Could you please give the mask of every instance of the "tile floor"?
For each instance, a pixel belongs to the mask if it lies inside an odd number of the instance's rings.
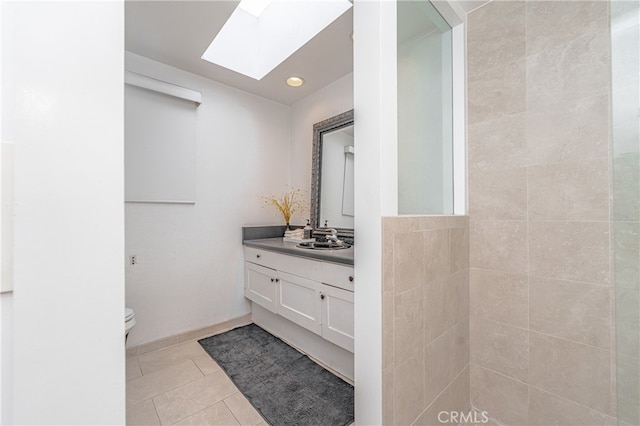
[[[263,425],[267,424],[216,363],[201,347],[195,339],[141,355],[127,358],[127,425]]]

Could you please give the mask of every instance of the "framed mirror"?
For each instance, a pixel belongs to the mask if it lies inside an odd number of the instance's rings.
[[[354,118],[353,109],[317,123],[313,127],[313,143],[310,222],[314,228],[328,227],[336,229],[339,235],[346,238],[353,238],[354,218],[354,157],[355,153],[354,140]]]

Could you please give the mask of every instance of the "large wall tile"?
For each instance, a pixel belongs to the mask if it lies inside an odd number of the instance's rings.
[[[424,387],[424,363],[422,353],[420,355],[412,357],[405,362],[397,366],[395,370],[394,389],[394,403],[395,419],[394,424],[401,425],[409,425],[413,423],[423,411],[425,406],[424,399],[425,392]]]
[[[382,319],[382,343],[383,349],[382,353],[383,369],[391,367],[394,363],[394,309],[395,299],[393,291],[385,291],[383,294]]]
[[[552,107],[560,107],[572,104],[577,100],[597,94],[605,94],[610,92],[610,38],[608,32],[592,32],[567,43],[550,48],[536,55],[527,56],[526,73],[526,95],[528,111],[539,111],[548,109]]]
[[[527,143],[526,138],[527,114],[523,113],[507,115],[468,125],[468,164],[470,181],[478,173],[485,170],[495,170],[515,168],[527,165]]]
[[[468,217],[438,216],[413,216],[397,220],[387,217],[383,221],[384,244],[393,248],[383,247],[383,253],[393,253],[393,264],[384,264],[395,270],[383,293],[383,385],[385,389],[383,407],[384,424],[421,424],[444,410],[451,410],[452,393],[455,393],[458,405],[468,404],[468,388],[462,373],[469,364],[469,283],[468,270],[469,224]],[[423,268],[417,272],[416,263]]]
[[[470,224],[470,266],[472,267],[517,273],[527,273],[527,223],[520,221],[487,221],[472,220]]]
[[[469,317],[469,274],[467,269],[455,273],[451,275],[450,280],[451,289],[449,290],[451,295],[450,298],[451,303],[447,313],[448,315],[447,328],[450,328],[459,322]]]
[[[612,364],[610,351],[532,332],[530,332],[530,369],[529,376],[531,385],[589,407],[606,414],[615,414],[615,407],[611,407],[612,377],[611,368]]]
[[[569,42],[587,33],[597,32],[606,34],[609,30],[608,9],[608,2],[597,1],[576,1],[572,2],[556,1],[535,1],[527,2],[526,15],[526,24],[527,28],[526,43],[527,55],[532,55]]]
[[[469,319],[467,318],[459,322],[451,331],[453,338],[451,349],[451,379],[455,378],[462,370],[467,367],[470,361],[470,329]]]
[[[467,72],[469,76],[474,76],[499,67],[503,67],[510,62],[524,58],[526,51],[525,43],[526,39],[525,30],[525,2],[493,2],[468,15],[467,49],[469,53],[467,59]]]
[[[616,269],[616,285],[629,291],[617,294],[617,309],[634,306],[636,315],[624,314],[617,325],[613,323],[613,262],[611,213],[627,220],[640,218],[640,201],[609,209],[613,187],[616,196],[640,200],[640,185],[633,179],[640,167],[628,167],[612,185],[610,161],[611,137],[611,50],[609,9],[620,6],[607,1],[526,1],[522,23],[522,3],[494,0],[467,15],[468,78],[468,160],[470,235],[469,257],[471,393],[475,409],[485,410],[501,424],[615,424],[615,361],[611,351],[616,343],[640,351],[640,271],[637,267],[639,232],[622,225],[616,244],[622,247],[616,261],[623,266]],[[627,419],[633,418],[633,408],[629,408]],[[628,141],[638,139],[629,131]],[[521,35],[525,36],[523,57]]]
[[[382,218],[383,232],[383,237],[385,238],[385,242],[391,243],[393,235],[398,234],[406,234],[419,229],[420,220],[420,216],[413,216],[407,215],[405,216],[391,216]]]
[[[456,221],[455,217],[443,215],[444,216],[427,215],[429,216],[416,216],[418,224],[417,230],[423,231],[430,230],[436,230],[445,229],[449,227],[449,222]],[[460,216],[459,220],[463,222],[469,219],[465,216]]]
[[[530,222],[529,261],[531,275],[600,284],[610,284],[609,222]]]
[[[470,324],[471,354],[471,362],[486,368],[490,369],[526,383],[528,379],[529,349],[529,339],[528,330],[519,328],[496,322],[475,317],[471,317]]]
[[[446,216],[446,222],[448,229],[468,228],[469,224],[469,217],[468,215],[460,216],[462,215],[459,215],[455,216]]]
[[[442,425],[443,423],[438,419],[441,412],[448,413],[454,409],[452,401],[450,389],[446,389],[448,390],[439,395],[439,397],[428,406],[412,426],[429,426]],[[442,415],[440,419],[446,419]],[[399,423],[395,423],[395,425],[402,425]]]
[[[528,386],[522,382],[511,379],[503,375],[491,371],[472,363],[471,366],[471,403],[478,411],[487,411],[489,418],[498,419],[502,423],[512,425],[523,425],[527,424],[528,418]]]
[[[557,425],[570,426],[582,426],[586,425],[595,426],[614,426],[617,424],[615,418],[588,408],[565,399],[562,399],[548,393],[532,387],[529,394],[529,424],[541,426]]]
[[[477,172],[470,171],[469,188],[469,214],[476,219],[521,220],[527,219],[527,169],[523,167],[516,169],[508,169]]]
[[[457,375],[451,384],[450,388],[452,409],[457,412],[468,413],[471,408],[470,401],[470,367],[468,364],[466,368]]]
[[[526,92],[525,88],[526,72],[526,60],[522,59],[468,79],[468,123],[475,123],[525,111],[526,107]]]
[[[422,231],[424,248],[423,256],[420,260],[424,267],[422,274],[424,278],[424,282],[428,282],[445,277],[450,274],[449,229],[440,229],[438,230]],[[416,248],[417,252],[420,250]]]
[[[450,249],[449,247],[450,261],[450,272],[454,273],[469,268],[469,229],[467,225],[466,227],[454,228],[449,229]]]
[[[535,277],[530,278],[530,324],[531,330],[607,349],[611,346],[611,289],[606,286],[587,284]]]
[[[424,338],[425,344],[428,344],[443,333],[450,327],[452,306],[453,290],[450,277],[430,282],[424,285]]]
[[[408,359],[422,353],[424,343],[423,294],[422,288],[417,288],[400,294],[395,296],[393,313],[394,317],[393,342],[394,349],[393,353],[394,363],[398,364],[404,362]]]
[[[394,412],[395,414],[394,405],[394,382],[395,370],[393,366],[384,370],[383,371],[383,381],[382,385],[383,393],[383,404],[382,409],[383,425],[394,425]]]
[[[424,281],[424,271],[422,255],[423,251],[423,241],[421,232],[410,232],[408,233],[400,233],[394,235],[393,244],[393,274],[394,290],[396,294],[415,288],[420,287]]]
[[[568,163],[529,167],[528,184],[528,196],[529,216],[530,220],[551,220],[604,221],[609,220],[609,162],[608,157],[598,159],[588,160],[577,163]]]
[[[608,157],[609,152],[609,96],[605,94],[598,94],[577,100],[552,108],[546,108],[527,112],[526,123],[527,165],[561,164],[589,159]]]
[[[525,275],[471,268],[470,272],[470,311],[472,315],[524,328],[529,327],[528,314],[529,296],[528,277]]]
[[[429,405],[444,390],[449,386],[451,379],[450,375],[451,365],[451,349],[453,338],[452,332],[449,332],[442,335],[426,346],[424,350],[424,354],[425,372],[424,376],[425,384],[425,404]]]

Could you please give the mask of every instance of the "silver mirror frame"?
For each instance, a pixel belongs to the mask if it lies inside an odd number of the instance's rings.
[[[321,184],[322,162],[322,134],[354,124],[354,113],[353,109],[316,123],[313,126],[312,170],[311,189],[311,204],[310,213],[311,225],[315,228],[320,228],[320,204]],[[353,229],[349,228],[336,228],[340,235],[349,236],[353,237]]]

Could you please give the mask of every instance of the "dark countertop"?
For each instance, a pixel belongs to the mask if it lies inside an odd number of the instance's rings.
[[[276,238],[252,239],[245,239],[242,243],[246,246],[283,253],[296,256],[343,264],[352,266],[354,263],[354,246],[347,249],[333,250],[321,250],[305,249],[296,247],[296,243],[283,241],[281,236]]]

